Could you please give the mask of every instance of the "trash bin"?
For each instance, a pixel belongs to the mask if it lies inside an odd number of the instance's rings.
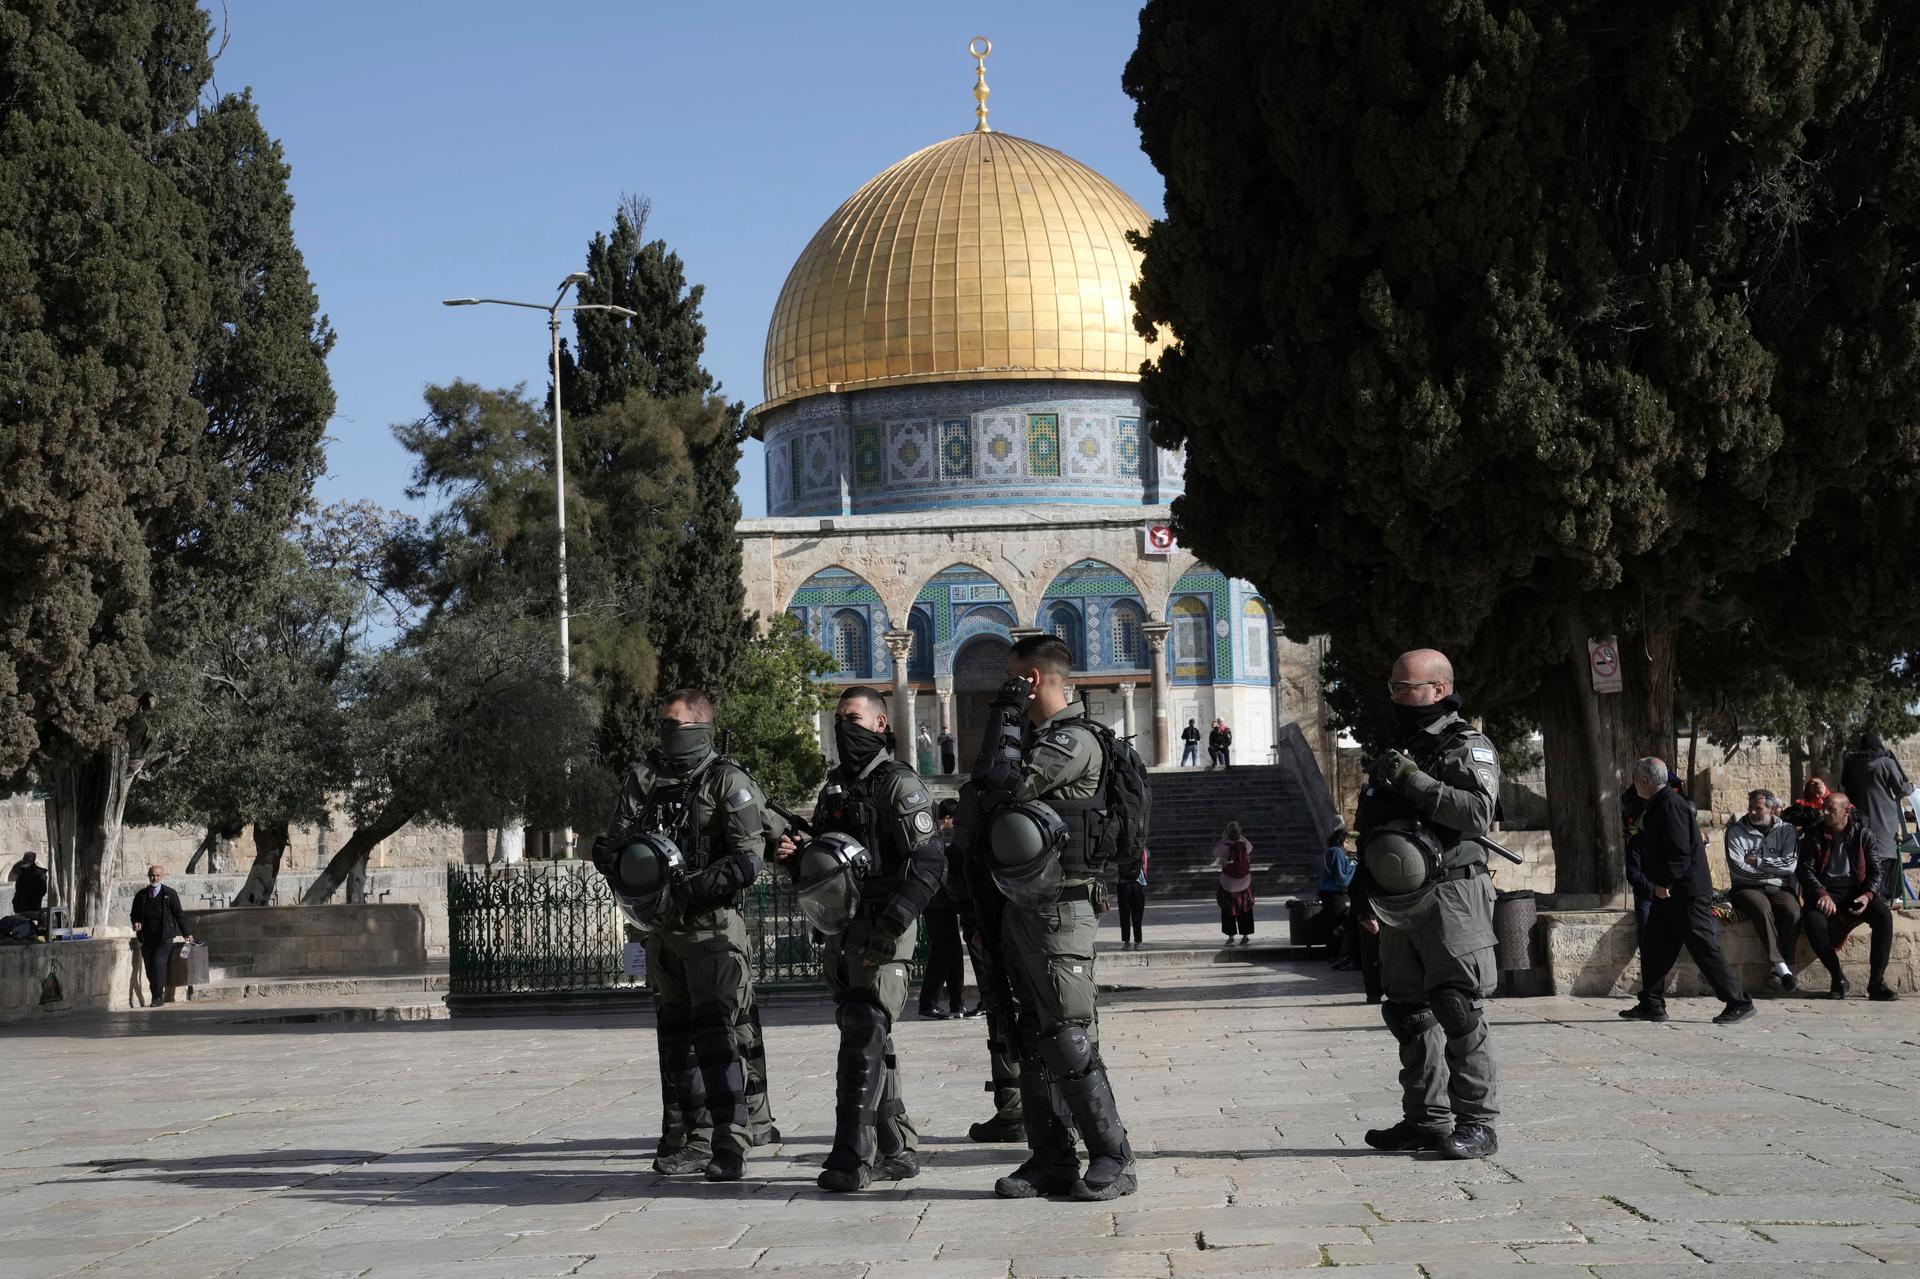
[[[1301,947],[1309,947],[1320,943],[1322,939],[1316,936],[1320,923],[1321,903],[1316,899],[1308,901],[1296,898],[1286,902],[1289,927],[1289,945]]]
[[[1493,925],[1496,936],[1497,968],[1503,972],[1529,969],[1533,967],[1531,936],[1537,917],[1537,905],[1534,892],[1529,889],[1498,892],[1494,909]]]

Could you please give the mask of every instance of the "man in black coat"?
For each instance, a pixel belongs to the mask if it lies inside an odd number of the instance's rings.
[[[150,1004],[156,1006],[168,1003],[168,966],[174,937],[185,935],[191,939],[177,892],[163,883],[165,873],[162,866],[151,865],[148,872],[149,887],[136,895],[132,903],[131,921],[144,962],[151,995]]]
[[[1753,1016],[1756,1009],[1718,949],[1711,907],[1711,878],[1695,810],[1685,797],[1667,786],[1668,765],[1656,757],[1637,760],[1632,778],[1636,794],[1647,803],[1641,818],[1642,869],[1652,888],[1652,902],[1641,946],[1642,988],[1637,1005],[1620,1013],[1623,1018],[1656,1022],[1668,1020],[1663,991],[1665,980],[1684,945],[1713,991],[1725,1002],[1725,1009],[1713,1019],[1716,1024],[1731,1025]]]

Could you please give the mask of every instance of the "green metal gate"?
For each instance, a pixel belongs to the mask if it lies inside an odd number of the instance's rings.
[[[639,937],[625,922],[604,878],[587,862],[526,862],[498,867],[449,865],[447,887],[451,996],[539,995],[600,990],[641,989],[645,983],[624,975],[624,944]],[[761,990],[799,990],[823,987],[820,954],[787,876],[763,874],[744,896],[742,911],[747,927],[755,984]],[[923,933],[911,962],[915,981],[920,975],[926,945]]]

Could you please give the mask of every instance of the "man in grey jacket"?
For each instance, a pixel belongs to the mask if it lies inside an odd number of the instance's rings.
[[[1856,749],[1846,754],[1842,774],[1842,789],[1853,801],[1859,814],[1872,834],[1878,853],[1876,871],[1882,879],[1878,890],[1888,902],[1905,896],[1899,863],[1898,842],[1901,803],[1915,790],[1894,755],[1873,732],[1863,732]]]
[[[1751,922],[1766,951],[1770,968],[1768,983],[1772,988],[1791,991],[1797,988],[1791,965],[1800,925],[1800,902],[1794,885],[1798,861],[1798,832],[1777,815],[1778,800],[1767,790],[1750,791],[1748,812],[1728,826],[1725,837],[1725,853],[1730,875],[1729,899],[1737,911]]]

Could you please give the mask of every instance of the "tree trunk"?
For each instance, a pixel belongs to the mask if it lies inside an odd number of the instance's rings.
[[[254,826],[255,856],[245,884],[232,903],[236,907],[258,907],[271,905],[277,888],[277,880],[290,838],[289,822],[283,820],[267,822],[256,822]]]
[[[1809,772],[1809,754],[1802,738],[1795,737],[1788,740],[1788,750],[1791,793],[1783,798],[1789,802],[1802,794]]]
[[[1592,687],[1586,639],[1596,632],[1579,613],[1570,613],[1565,622],[1563,659],[1543,678],[1540,704],[1551,831],[1558,895],[1614,897],[1624,890],[1624,841],[1618,799],[1628,785],[1635,759],[1664,750],[1675,740],[1673,705],[1675,657],[1674,628],[1668,623],[1617,636],[1624,688],[1619,694],[1597,694]],[[1599,635],[1612,628],[1598,622]]]
[[[358,827],[331,858],[302,898],[301,905],[315,905],[326,904],[356,867],[364,862],[378,843],[394,834],[411,820],[412,813],[397,809],[387,809],[366,825]]]
[[[129,747],[120,744],[75,762],[50,765],[43,774],[49,792],[45,807],[49,864],[59,898],[73,925],[94,928],[107,924],[108,893],[115,856],[118,851],[132,777]]]

